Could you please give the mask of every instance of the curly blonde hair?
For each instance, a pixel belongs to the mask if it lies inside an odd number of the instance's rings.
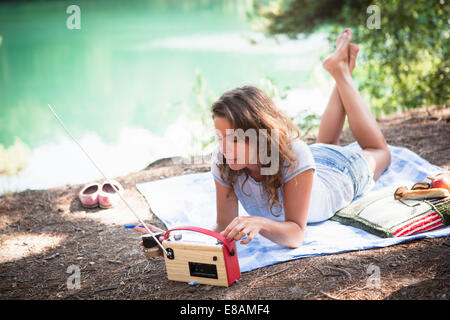
[[[240,129],[244,130],[255,129],[258,133],[262,129],[266,129],[267,135],[267,150],[271,150],[270,146],[272,139],[272,130],[276,129],[278,137],[279,166],[278,173],[271,175],[262,175],[261,180],[263,191],[267,199],[267,203],[270,207],[270,212],[275,216],[280,216],[273,213],[273,207],[276,205],[281,207],[281,202],[278,195],[278,190],[282,185],[282,166],[291,166],[294,162],[298,165],[298,159],[292,150],[292,144],[294,140],[300,138],[300,129],[295,125],[291,119],[278,109],[272,99],[266,95],[263,91],[253,86],[248,85],[225,92],[217,101],[213,103],[211,109],[213,118],[218,117],[226,118],[235,130]],[[231,186],[231,193],[234,189],[234,185],[238,176],[245,174],[245,180],[241,187],[244,194],[243,186],[247,181],[249,177],[249,173],[247,168],[239,170],[232,170],[227,163],[226,159],[221,152],[218,152],[217,166],[219,169],[221,178]],[[270,161],[268,164],[262,164],[261,167],[271,167]],[[257,146],[259,146],[259,135],[258,140]]]

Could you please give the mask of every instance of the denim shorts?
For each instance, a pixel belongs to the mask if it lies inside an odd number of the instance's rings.
[[[358,197],[368,191],[374,186],[373,173],[370,168],[367,161],[361,153],[349,149],[342,146],[330,144],[318,143],[310,144],[310,148],[316,163],[317,163],[330,168],[335,172],[343,174],[343,178],[350,178],[353,185],[353,199]]]

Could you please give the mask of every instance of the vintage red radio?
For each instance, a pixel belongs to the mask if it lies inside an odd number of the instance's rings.
[[[164,256],[167,274],[169,280],[188,282],[194,281],[197,283],[221,286],[229,286],[240,278],[240,272],[235,240],[229,241],[222,235],[207,229],[189,226],[184,226],[171,229],[165,232],[162,244],[165,250]],[[157,252],[161,252],[156,243],[150,241],[149,235],[143,235],[144,251],[149,258],[157,255]],[[178,231],[189,231],[209,236],[208,238],[202,237],[194,236]]]

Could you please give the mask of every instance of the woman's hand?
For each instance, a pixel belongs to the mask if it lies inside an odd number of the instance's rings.
[[[264,221],[261,217],[251,216],[240,216],[233,219],[232,222],[220,233],[224,236],[229,240],[233,239],[238,241],[246,236],[248,237],[240,242],[242,244],[246,244],[253,240],[254,237],[259,233],[263,226]]]
[[[165,231],[155,226],[148,224],[146,224],[147,227],[151,232],[156,233],[161,232],[165,232]],[[147,234],[149,233],[146,228],[137,226],[136,225],[133,229],[138,232],[142,233],[143,234]]]

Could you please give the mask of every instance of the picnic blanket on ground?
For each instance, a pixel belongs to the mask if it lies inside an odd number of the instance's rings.
[[[281,246],[259,235],[254,238],[248,245],[242,245],[237,241],[237,248],[241,273],[262,267],[294,259],[311,256],[340,253],[344,252],[389,246],[413,239],[426,237],[431,238],[441,237],[450,235],[450,225],[436,230],[400,237],[383,238],[358,228],[343,224],[336,221],[330,220],[307,225],[303,246],[293,249]],[[139,184],[135,185],[146,199],[152,211],[169,229],[177,226],[188,225],[208,228],[216,222],[216,198],[214,181],[210,172],[178,176]],[[433,165],[410,150],[401,147],[389,146],[393,158],[390,166],[377,181],[373,189],[367,196],[375,192],[394,192],[397,187],[403,185],[410,187],[416,182],[425,180],[427,176],[433,176],[443,171],[443,169]],[[354,150],[361,149],[356,142],[344,147]],[[239,202],[239,210],[241,216],[247,214]]]

